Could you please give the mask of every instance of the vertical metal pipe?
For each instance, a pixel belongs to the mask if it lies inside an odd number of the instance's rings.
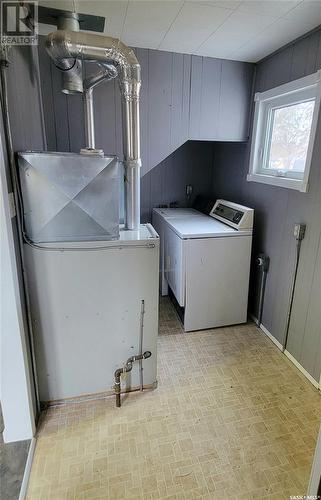
[[[140,387],[140,391],[143,391],[143,361],[142,363],[143,355],[143,342],[144,322],[145,306],[145,302],[143,299],[141,302],[140,328],[140,331],[139,354],[141,358],[139,362],[139,369]]]
[[[69,12],[65,11],[62,17],[57,18],[57,29],[60,30],[68,30],[72,31],[79,32],[79,18],[77,13],[71,12]]]
[[[260,269],[261,273],[261,278],[259,296],[258,309],[257,320],[257,324],[260,328],[261,325],[263,312],[263,308],[265,292],[267,276],[269,265],[270,260],[269,257],[263,254],[260,254],[257,259],[257,263]]]
[[[115,66],[111,64],[104,64],[100,63],[99,65],[101,69],[98,73],[86,79],[83,83],[83,89],[84,87],[83,96],[84,109],[85,127],[85,134],[86,148],[91,149],[95,149],[95,136],[94,115],[93,92],[94,88],[100,84],[105,81],[111,80],[117,77],[118,72]]]
[[[126,176],[126,225],[127,229],[138,230],[140,223],[140,169],[141,165],[140,152],[140,131],[139,102],[137,96],[136,88],[134,92],[128,97],[125,93],[123,100],[123,132],[124,154],[124,160]]]
[[[300,258],[301,244],[302,240],[298,239],[296,242],[296,253],[294,269],[292,280],[291,284],[290,299],[286,320],[284,339],[282,346],[283,353],[286,349],[288,340],[290,324],[294,298],[295,289],[297,277],[299,262]]]
[[[84,91],[83,96],[84,104],[85,126],[85,133],[86,147],[90,149],[95,149],[95,144],[94,121],[93,97],[93,88],[89,88]]]
[[[135,230],[139,229],[140,219],[140,168],[136,166],[132,166],[129,162],[125,160],[126,176],[126,182],[125,186],[126,192],[126,228],[130,230]]]

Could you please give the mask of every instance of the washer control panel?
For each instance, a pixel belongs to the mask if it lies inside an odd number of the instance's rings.
[[[247,229],[252,229],[253,225],[253,218],[254,210],[250,208],[224,200],[217,200],[213,208],[210,213],[210,216],[225,223],[230,226],[238,230]]]

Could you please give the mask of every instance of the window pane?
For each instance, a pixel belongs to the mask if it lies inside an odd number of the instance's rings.
[[[311,100],[293,105],[274,109],[272,113],[272,118],[269,149],[267,157],[266,167],[276,170],[298,172],[304,172],[313,114],[315,101]]]

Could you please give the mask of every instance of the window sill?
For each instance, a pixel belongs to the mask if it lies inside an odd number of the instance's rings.
[[[261,183],[268,184],[274,186],[282,187],[284,188],[297,190],[301,192],[308,192],[308,185],[304,180],[293,179],[282,177],[273,176],[261,174],[247,174],[247,181],[251,181]]]

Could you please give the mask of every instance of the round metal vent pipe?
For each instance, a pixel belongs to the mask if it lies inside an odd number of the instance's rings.
[[[139,98],[141,83],[141,70],[140,65],[133,50],[116,38],[102,36],[90,33],[60,30],[47,35],[46,48],[50,56],[58,66],[68,61],[76,59],[101,63],[106,63],[115,65],[118,71],[119,85],[122,99],[123,133],[123,147],[126,176],[126,228],[138,230],[140,222],[140,175],[141,159],[140,155]]]
[[[91,149],[95,149],[95,136],[94,119],[93,96],[93,89],[98,85],[104,81],[108,81],[117,77],[117,70],[115,66],[110,64],[100,64],[101,70],[95,75],[84,80],[83,85],[84,88],[83,93],[84,108],[85,120],[85,132],[86,148]]]
[[[73,59],[67,59],[55,62],[56,67],[62,72],[62,77],[63,83],[62,88],[62,92],[66,94],[71,95],[83,92],[83,83],[82,64],[81,60],[75,58]],[[66,12],[63,17],[59,17],[57,20],[57,26],[59,30],[71,30],[79,33],[79,24],[78,15],[72,12],[68,13]]]

